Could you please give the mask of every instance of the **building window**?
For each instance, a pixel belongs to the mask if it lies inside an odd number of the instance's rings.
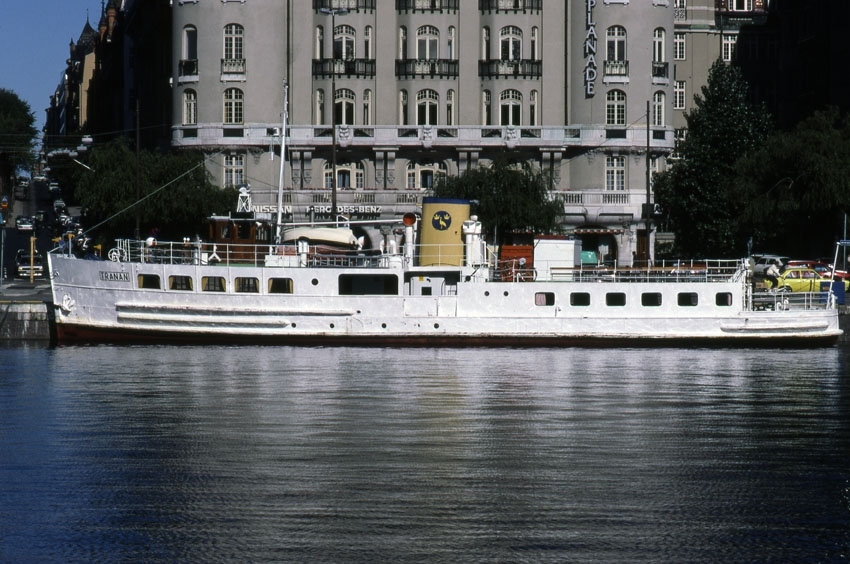
[[[728,4],[730,11],[753,11],[753,0],[729,0]]]
[[[686,37],[685,33],[674,33],[674,60],[686,60]]]
[[[363,98],[363,109],[362,124],[366,126],[371,125],[371,107],[372,97],[371,90],[368,89],[364,91]]]
[[[428,190],[433,188],[436,181],[440,178],[444,178],[447,174],[447,169],[445,163],[417,163],[413,161],[409,161],[406,167],[406,172],[405,187],[409,190]]]
[[[315,32],[315,58],[319,60],[324,59],[324,31],[322,26],[317,26]]]
[[[320,89],[315,92],[315,125],[325,125],[324,96],[324,91]]]
[[[538,122],[538,114],[537,110],[538,106],[538,93],[536,90],[532,90],[530,94],[529,109],[529,126],[536,126],[540,125]]]
[[[225,124],[242,124],[244,119],[243,97],[243,93],[240,89],[230,88],[224,91],[224,118],[223,120]]]
[[[665,42],[666,36],[664,28],[656,28],[653,33],[653,62],[665,62]]]
[[[183,94],[183,125],[193,125],[197,124],[197,93],[193,90],[185,90]]]
[[[244,28],[237,24],[227,24],[224,29],[224,53],[223,58],[227,61],[240,61],[244,59]]]
[[[197,42],[197,29],[193,26],[186,26],[183,31],[182,59],[189,61],[197,61],[198,57]]]
[[[455,125],[455,117],[454,113],[455,109],[454,103],[455,101],[455,94],[454,90],[448,90],[446,97],[446,125],[453,126]]]
[[[687,1],[685,0],[675,0],[674,3],[674,7],[677,8],[685,9],[687,6]]]
[[[336,168],[337,170],[337,188],[344,190],[350,190],[356,188],[364,188],[364,181],[365,175],[362,163],[359,162],[355,163],[338,163]],[[332,189],[333,169],[333,164],[330,162],[325,162],[323,169],[323,177],[324,187],[328,189]],[[352,178],[354,178],[354,186],[352,183]]]
[[[492,125],[491,92],[485,90],[482,94],[482,124],[486,126]]]
[[[660,91],[653,94],[652,105],[652,118],[651,122],[652,126],[661,127],[665,126],[665,114],[664,110],[666,98],[665,93]]]
[[[532,27],[531,34],[531,41],[530,45],[531,57],[532,60],[540,60],[539,47],[539,27]]]
[[[334,30],[334,42],[333,47],[334,59],[339,60],[350,60],[355,58],[355,44],[356,34],[354,28],[349,25],[337,25]]]
[[[611,90],[606,97],[606,125],[624,126],[626,123],[626,96],[624,92],[619,90]]]
[[[490,60],[491,45],[490,44],[491,39],[490,36],[490,31],[489,27],[482,27],[482,60]]]
[[[620,191],[625,190],[625,156],[606,156],[606,190],[611,191]]]
[[[364,30],[364,54],[365,58],[370,60],[374,59],[373,51],[372,46],[372,26],[366,26]]]
[[[737,35],[723,35],[722,44],[722,53],[723,61],[730,62],[734,59]]]
[[[399,94],[399,124],[404,125],[409,125],[408,116],[408,94],[406,90],[401,90]]]
[[[505,61],[521,60],[522,56],[522,32],[518,27],[512,26],[505,26],[500,31],[500,60]]]
[[[500,125],[505,126],[521,126],[522,94],[516,90],[511,89],[500,92]]]
[[[456,29],[453,25],[448,28],[447,49],[447,58],[450,60],[457,60],[457,54],[455,49],[456,37]]]
[[[437,119],[439,100],[439,96],[435,90],[428,89],[417,91],[417,125],[437,125]]]
[[[407,32],[406,27],[403,26],[399,28],[399,35],[398,39],[399,43],[398,48],[398,53],[399,59],[404,60],[408,59],[407,52]]]
[[[685,109],[686,103],[686,81],[675,81],[674,88],[674,109],[681,110]]]
[[[417,60],[437,60],[439,57],[439,33],[438,28],[428,25],[417,28]]]
[[[613,26],[607,29],[606,38],[607,42],[606,61],[613,61],[624,62],[626,59],[626,31],[624,27],[620,26]]]
[[[335,124],[344,125],[354,125],[355,93],[349,89],[337,89],[335,95],[334,111],[335,113]]]
[[[226,154],[224,157],[224,187],[238,187],[244,183],[244,154]]]

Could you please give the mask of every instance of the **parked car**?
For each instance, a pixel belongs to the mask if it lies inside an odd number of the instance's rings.
[[[822,291],[822,284],[827,284],[831,281],[831,277],[824,277],[814,269],[803,267],[789,267],[778,278],[778,287],[787,291],[804,292],[818,292]],[[844,279],[845,293],[850,287],[850,281]]]
[[[827,278],[831,278],[833,275],[833,266],[823,261],[815,260],[803,260],[793,259],[788,262],[786,266],[791,267],[801,267],[810,268],[817,271],[818,273]],[[835,278],[839,278],[843,279],[847,278],[847,273],[844,271],[837,271],[835,273]]]
[[[761,254],[752,256],[754,263],[754,275],[760,278],[764,278],[766,271],[775,261],[779,261],[781,267],[787,264],[789,258],[785,256],[773,254]]]
[[[18,232],[21,233],[27,232],[32,233],[34,230],[34,223],[32,217],[18,216],[16,219],[16,227]]]
[[[44,275],[43,257],[37,250],[32,256],[27,249],[19,249],[16,254],[15,263],[16,261],[16,275],[21,278],[29,278],[31,272],[34,277],[40,277]]]

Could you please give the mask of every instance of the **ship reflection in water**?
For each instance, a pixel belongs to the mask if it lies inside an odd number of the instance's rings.
[[[333,349],[230,347],[67,347],[59,348],[0,348],[0,560],[8,562],[434,562],[846,562],[850,554],[850,390],[847,352],[842,348],[795,351],[734,350]]]

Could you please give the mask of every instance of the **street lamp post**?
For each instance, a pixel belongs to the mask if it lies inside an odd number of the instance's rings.
[[[332,88],[331,97],[332,103],[331,108],[332,130],[332,206],[331,214],[334,224],[336,224],[337,218],[337,160],[336,156],[337,148],[337,127],[335,97],[336,57],[335,22],[336,15],[345,15],[349,13],[348,8],[320,8],[320,13],[331,16],[332,24],[331,32],[332,40],[331,47],[332,60],[331,58]]]

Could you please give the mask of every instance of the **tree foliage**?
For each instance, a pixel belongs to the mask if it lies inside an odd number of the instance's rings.
[[[557,220],[563,210],[560,203],[550,198],[551,181],[548,175],[534,169],[528,163],[518,167],[505,160],[498,160],[490,166],[467,170],[459,176],[447,177],[437,183],[434,190],[436,196],[469,200],[475,203],[474,209],[484,224],[488,238],[492,241],[504,242],[506,233],[519,231],[537,233],[553,233],[557,228]]]
[[[756,251],[779,251],[797,256],[822,256],[832,249],[836,239],[841,238],[844,215],[850,211],[850,117],[843,115],[835,107],[816,113],[798,124],[794,131],[778,133],[772,136],[760,147],[738,163],[738,177],[735,188],[741,223],[749,228]]]
[[[0,183],[4,183],[16,175],[19,170],[30,170],[33,160],[33,148],[37,133],[35,126],[35,118],[28,103],[22,100],[12,91],[0,88]]]
[[[220,189],[213,186],[205,169],[202,155],[192,152],[181,152],[162,154],[141,151],[139,157],[138,193],[136,155],[122,140],[116,140],[104,146],[93,148],[87,158],[90,171],[79,167],[76,172],[77,200],[87,211],[87,227],[97,224],[98,239],[106,243],[117,237],[127,237],[134,233],[137,212],[140,220],[140,233],[143,237],[154,228],[158,229],[162,238],[176,239],[206,234],[206,218],[215,213],[225,214],[236,207],[237,189]]]
[[[686,137],[679,146],[680,160],[674,163],[670,169],[656,176],[654,186],[657,202],[663,206],[670,219],[676,239],[675,252],[687,256],[742,256],[746,251],[747,234],[741,230],[735,205],[739,201],[735,193],[736,161],[759,147],[771,130],[770,117],[763,108],[755,108],[748,102],[747,85],[739,69],[718,60],[711,66],[706,84],[694,98],[695,108],[685,115],[688,128]]]

